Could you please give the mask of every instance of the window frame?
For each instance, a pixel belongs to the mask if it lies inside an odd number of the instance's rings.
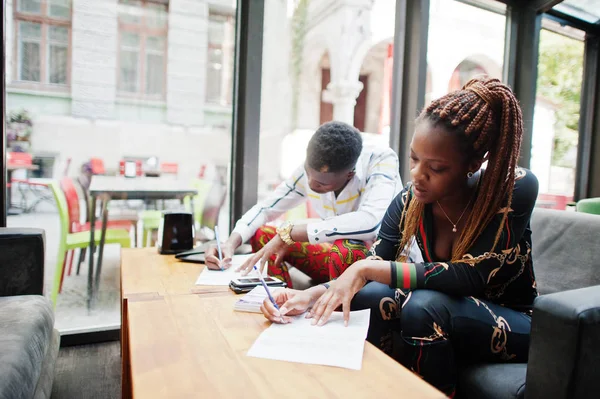
[[[72,24],[73,10],[72,3],[69,3],[69,15],[68,19],[54,17],[48,16],[49,6],[49,0],[40,0],[40,13],[38,14],[23,12],[19,11],[20,0],[13,0],[13,32],[14,36],[13,45],[13,61],[11,87],[32,90],[39,90],[55,92],[68,92],[71,86],[72,54]],[[27,22],[41,24],[40,53],[40,82],[21,80],[19,70],[21,65],[20,52],[19,50],[20,38],[19,32],[20,22]],[[66,83],[50,83],[49,80],[50,73],[48,45],[49,45],[49,26],[66,27],[68,31],[67,46]]]
[[[221,10],[217,10],[209,9],[207,20],[207,42],[206,63],[207,67],[206,72],[206,77],[208,80],[208,73],[210,66],[210,50],[221,50],[221,61],[223,66],[224,53],[225,55],[223,43],[216,45],[211,43],[208,37],[210,29],[211,17],[215,16],[225,18],[224,25],[230,24],[233,28],[233,40],[231,44],[231,61],[234,62],[235,42],[235,26],[236,22],[235,15]],[[208,90],[206,90],[204,98],[206,104],[214,106],[229,107],[233,104],[233,81],[234,77],[232,68],[222,68],[221,71],[225,71],[229,70],[231,74],[231,84],[229,88],[230,92],[229,94],[223,93],[223,72],[221,73],[221,77],[219,93],[219,99],[216,101],[208,98]]]
[[[169,25],[168,21],[169,11],[169,6],[168,2],[157,0],[138,0],[142,3],[140,9],[145,10],[148,4],[156,4],[166,6],[166,10],[167,20],[165,26],[159,28],[146,26],[146,13],[142,11],[141,19],[139,24],[126,23],[117,15],[118,28],[117,57],[117,86],[117,96],[120,98],[166,102],[167,88],[168,44],[168,31]],[[140,41],[137,60],[138,64],[137,88],[136,92],[127,92],[120,89],[122,80],[121,73],[121,62],[122,40],[123,32],[138,34]],[[146,75],[147,57],[146,44],[148,37],[160,37],[164,39],[163,65],[164,77],[162,91],[160,94],[150,94],[146,93]],[[123,4],[121,0],[118,0],[117,5],[119,6]]]

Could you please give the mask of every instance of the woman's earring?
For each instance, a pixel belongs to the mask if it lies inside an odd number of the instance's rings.
[[[474,173],[473,175],[473,172],[469,172],[468,171],[467,176],[469,179],[473,177]]]

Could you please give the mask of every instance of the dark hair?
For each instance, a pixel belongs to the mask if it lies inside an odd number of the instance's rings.
[[[468,160],[488,160],[489,164],[479,186],[479,191],[466,225],[452,251],[452,261],[461,260],[497,213],[502,213],[503,217],[496,233],[494,248],[499,239],[511,204],[523,128],[522,112],[512,90],[497,79],[485,79],[477,78],[469,81],[462,89],[448,94],[432,102],[420,115],[416,122],[426,121],[435,126],[443,126],[447,132],[458,138]],[[425,206],[413,197],[401,217],[401,226],[403,232],[400,250],[404,249],[416,232]]]
[[[324,124],[319,127],[309,142],[307,149],[307,164],[313,169],[323,172],[338,172],[347,171],[353,169],[362,151],[362,138],[357,128],[342,122],[332,121]]]

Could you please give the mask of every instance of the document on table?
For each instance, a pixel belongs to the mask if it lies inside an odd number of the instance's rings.
[[[242,276],[241,272],[234,272],[242,264],[254,254],[250,254],[246,255],[234,255],[232,258],[232,266],[222,271],[220,270],[209,270],[206,266],[200,274],[196,282],[196,285],[228,286],[231,280]]]
[[[306,319],[304,315],[294,317],[292,322],[287,324],[273,324],[261,333],[248,352],[247,356],[311,364],[329,365],[357,370],[361,370],[365,341],[369,325],[370,309],[363,310],[350,312],[349,326],[344,327],[343,312],[334,312],[327,323],[323,326],[311,326],[312,319]]]

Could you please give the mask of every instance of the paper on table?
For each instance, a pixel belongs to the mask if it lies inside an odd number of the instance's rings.
[[[311,326],[312,319],[306,319],[304,315],[294,317],[292,322],[287,324],[272,324],[269,328],[262,332],[248,352],[247,356],[302,363],[335,366],[357,370],[361,369],[365,341],[369,325],[370,309],[350,312],[350,319],[348,327],[344,326],[342,312],[334,312],[327,323],[323,326]]]
[[[245,262],[249,258],[254,254],[249,254],[247,255],[234,255],[232,258],[232,265],[227,269],[222,271],[220,270],[210,270],[205,267],[199,276],[196,282],[196,285],[220,285],[227,286],[232,279],[242,277],[241,272],[235,272],[235,270]]]

